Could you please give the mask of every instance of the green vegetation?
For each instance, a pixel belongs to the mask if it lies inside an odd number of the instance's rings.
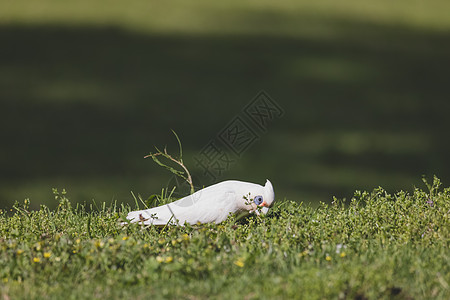
[[[29,211],[29,201],[15,207],[12,213],[0,211],[0,286],[2,299],[83,298],[121,299],[151,299],[155,298],[200,299],[212,298],[267,299],[293,298],[308,299],[450,299],[450,262],[448,249],[450,245],[450,188],[441,189],[439,180],[435,178],[433,184],[427,184],[427,190],[417,188],[411,193],[401,191],[391,195],[380,187],[371,192],[356,192],[353,198],[347,202],[335,199],[331,204],[321,204],[317,209],[290,201],[278,201],[266,217],[252,217],[237,221],[232,217],[224,223],[159,229],[153,227],[143,228],[135,224],[123,228],[117,224],[131,208],[127,206],[91,206],[88,213],[85,206],[77,205],[74,209],[64,193],[54,192],[59,205],[55,211],[43,206],[37,211]]]
[[[391,193],[418,184],[420,174],[436,174],[446,183],[450,178],[449,100],[448,73],[450,62],[450,0],[311,1],[273,0],[249,1],[163,1],[42,0],[17,0],[0,2],[0,210],[0,299],[83,298],[250,298],[450,299],[449,234],[450,189],[439,189],[437,179],[428,189]],[[297,202],[279,200],[267,216],[236,220],[232,218],[222,224],[159,229],[117,225],[129,211],[137,207],[117,203],[134,202],[128,191],[146,195],[171,181],[142,158],[154,144],[167,145],[170,153],[178,145],[166,134],[171,127],[188,143],[183,147],[185,162],[198,186],[208,185],[193,158],[262,89],[266,90],[286,112],[222,177],[262,183],[267,177],[275,183],[277,193]],[[355,190],[372,190],[375,184],[384,186],[370,193],[357,192],[349,202],[332,201],[331,195],[348,196]],[[170,201],[173,190],[164,189],[160,197],[148,198],[147,203]],[[50,194],[49,186],[67,187],[71,202],[63,192]],[[31,199],[9,211],[15,200]],[[318,200],[330,202],[317,206]]]

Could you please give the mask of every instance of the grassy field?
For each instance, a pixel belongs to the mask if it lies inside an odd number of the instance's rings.
[[[391,194],[379,187],[370,193],[357,191],[352,199],[346,202],[334,199],[331,204],[323,204],[317,208],[280,199],[266,216],[236,220],[231,217],[225,223],[156,229],[137,226],[122,227],[117,224],[131,208],[123,205],[73,206],[64,192],[55,190],[54,195],[59,204],[55,211],[43,206],[37,211],[29,211],[29,201],[16,205],[13,211],[0,211],[0,298],[5,299],[80,299],[84,298],[109,299],[159,299],[163,298],[186,299],[283,299],[450,299],[450,261],[449,257],[450,235],[450,188],[441,188],[439,180],[435,178],[433,184],[426,184],[426,188]]]

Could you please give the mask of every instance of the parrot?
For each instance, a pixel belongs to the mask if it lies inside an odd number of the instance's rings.
[[[257,215],[261,213],[266,214],[273,203],[275,199],[274,191],[271,182],[267,179],[264,186],[252,183],[234,180],[227,180],[204,188],[190,195],[170,203],[149,209],[134,211],[129,212],[126,218],[130,221],[122,223],[122,225],[137,222],[142,225],[153,225],[157,226],[172,225],[184,226],[185,222],[192,225],[200,223],[214,223],[218,224],[227,219],[230,214],[240,215],[241,214],[247,215],[253,213]]]

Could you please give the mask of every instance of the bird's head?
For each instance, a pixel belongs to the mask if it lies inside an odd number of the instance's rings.
[[[259,192],[253,195],[251,193],[250,198],[251,199],[247,199],[251,202],[250,204],[252,208],[251,208],[250,212],[253,212],[258,215],[261,213],[266,214],[268,211],[269,207],[271,207],[273,202],[274,202],[275,198],[273,187],[270,181],[268,180],[267,179],[265,186],[260,189]]]

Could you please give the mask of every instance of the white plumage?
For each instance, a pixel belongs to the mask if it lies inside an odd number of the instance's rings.
[[[234,214],[247,213],[267,213],[268,209],[272,204],[274,200],[274,191],[271,182],[267,180],[265,186],[246,182],[230,180],[218,183],[198,191],[190,195],[168,204],[149,209],[130,212],[127,217],[132,223],[136,222],[147,225],[178,225],[202,223],[219,223],[227,219],[230,213]]]

